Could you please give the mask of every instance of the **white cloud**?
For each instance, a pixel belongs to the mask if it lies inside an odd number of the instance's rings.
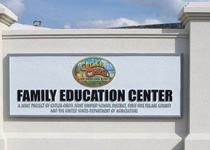
[[[76,26],[78,27],[76,28],[105,28],[118,27],[133,26],[147,24],[158,24],[162,23],[162,22],[156,19],[145,19],[144,22],[140,22],[121,17],[122,18],[120,18],[113,20],[99,20],[83,22],[79,22]]]
[[[161,24],[162,22],[160,20],[156,19],[145,19],[143,23],[144,24]]]
[[[15,23],[11,25],[10,28],[12,30],[46,30],[51,28],[48,28],[37,26],[30,25],[17,23]]]
[[[4,5],[13,11],[17,16],[21,16],[23,13],[25,9],[25,6],[23,0],[0,0],[0,3],[4,4]]]
[[[70,25],[67,25],[67,24],[63,26],[63,29],[70,29]]]
[[[115,20],[101,20],[91,21],[83,22],[79,22],[77,25],[78,28],[105,28],[114,27],[129,26],[138,25],[139,23],[138,21],[130,20],[126,18],[119,18]]]
[[[106,22],[108,25],[108,27],[113,27],[128,26],[132,26],[137,25],[140,23],[137,21],[132,20],[125,18],[119,18],[115,20],[105,21],[103,22]]]

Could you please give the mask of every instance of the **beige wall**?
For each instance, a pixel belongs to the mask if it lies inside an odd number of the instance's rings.
[[[7,27],[18,19],[5,7],[0,5],[0,14],[4,14],[8,19],[2,21],[0,15],[0,31],[3,37],[0,37],[1,63],[0,71],[1,75],[0,108],[0,150],[54,150],[61,149],[66,150],[73,149],[78,150],[87,149],[96,150],[100,149],[105,150],[155,150],[206,150],[210,149],[210,112],[209,114],[210,106],[209,100],[210,94],[210,82],[209,78],[210,74],[209,59],[210,61],[210,29],[210,3],[190,3],[180,12],[179,19],[186,25],[186,29],[111,29],[80,30],[78,29],[46,30],[11,30]],[[9,117],[8,94],[8,54],[16,54],[20,53],[99,53],[133,53],[178,54],[183,54],[182,85],[182,111],[183,113],[181,118],[82,118],[18,118]]]
[[[144,29],[138,30],[129,29],[123,30],[113,29],[106,29],[102,30],[56,30],[34,31],[3,31],[3,48],[4,70],[4,132],[8,139],[8,150],[16,150],[19,148],[23,150],[29,149],[29,144],[33,149],[37,149],[36,144],[40,145],[44,145],[43,150],[46,146],[53,150],[58,148],[57,143],[62,143],[62,149],[69,149],[66,145],[72,145],[76,149],[99,149],[107,149],[116,147],[116,149],[127,149],[131,145],[135,146],[131,149],[144,149],[151,150],[155,147],[162,150],[166,150],[170,149],[179,150],[183,148],[183,140],[188,132],[187,120],[188,104],[188,93],[187,80],[183,84],[185,87],[185,92],[183,96],[183,104],[185,108],[183,112],[183,117],[174,119],[170,118],[87,118],[16,118],[8,117],[8,75],[8,59],[7,54],[20,53],[151,53],[184,54],[184,61],[183,65],[187,68],[188,64],[188,30],[180,30]],[[189,70],[185,68],[184,73],[186,79]],[[43,137],[46,140],[38,140]],[[27,140],[21,139],[27,137]],[[52,140],[51,136],[55,137]]]

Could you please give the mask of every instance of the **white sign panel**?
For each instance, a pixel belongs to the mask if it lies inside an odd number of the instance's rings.
[[[9,55],[9,90],[10,116],[23,117],[31,116],[40,117],[48,116],[61,117],[144,117],[181,117],[181,56],[175,55],[129,55],[106,55],[98,56],[60,55],[14,55]]]

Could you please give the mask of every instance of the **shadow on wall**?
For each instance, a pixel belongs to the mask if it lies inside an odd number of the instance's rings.
[[[177,144],[172,150],[184,150],[184,141],[183,140]]]
[[[184,141],[187,136],[189,133],[189,105],[190,101],[189,96],[189,81],[190,77],[189,62],[189,51],[189,44],[186,45],[183,50],[183,46],[181,43],[182,40],[186,40],[186,43],[189,43],[189,37],[186,39],[176,39],[175,42],[175,53],[184,55],[183,56],[182,59],[182,78],[181,85],[182,91],[181,95],[182,107],[181,106],[182,112],[182,119],[178,119],[175,123],[175,131],[181,138],[182,136],[182,141],[177,144],[174,148],[173,150],[177,150],[181,149],[184,150]]]

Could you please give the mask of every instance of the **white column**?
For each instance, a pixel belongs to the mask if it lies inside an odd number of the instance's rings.
[[[189,95],[190,99],[189,106],[189,134],[185,140],[185,150],[210,150],[210,3],[202,2],[196,2],[194,3],[190,3],[186,6],[184,8],[180,13],[179,18],[185,25],[189,30],[190,35],[189,38],[190,58],[189,62],[190,66],[190,73],[189,77],[190,81],[189,90]]]
[[[6,149],[7,144],[6,139],[4,136],[4,120],[3,115],[4,117],[3,111],[4,107],[3,109],[3,62],[2,51],[3,53],[2,46],[2,30],[6,30],[12,24],[17,21],[17,16],[11,11],[7,8],[1,4],[0,5],[0,59],[1,57],[0,64],[0,150],[6,150],[7,148]]]

